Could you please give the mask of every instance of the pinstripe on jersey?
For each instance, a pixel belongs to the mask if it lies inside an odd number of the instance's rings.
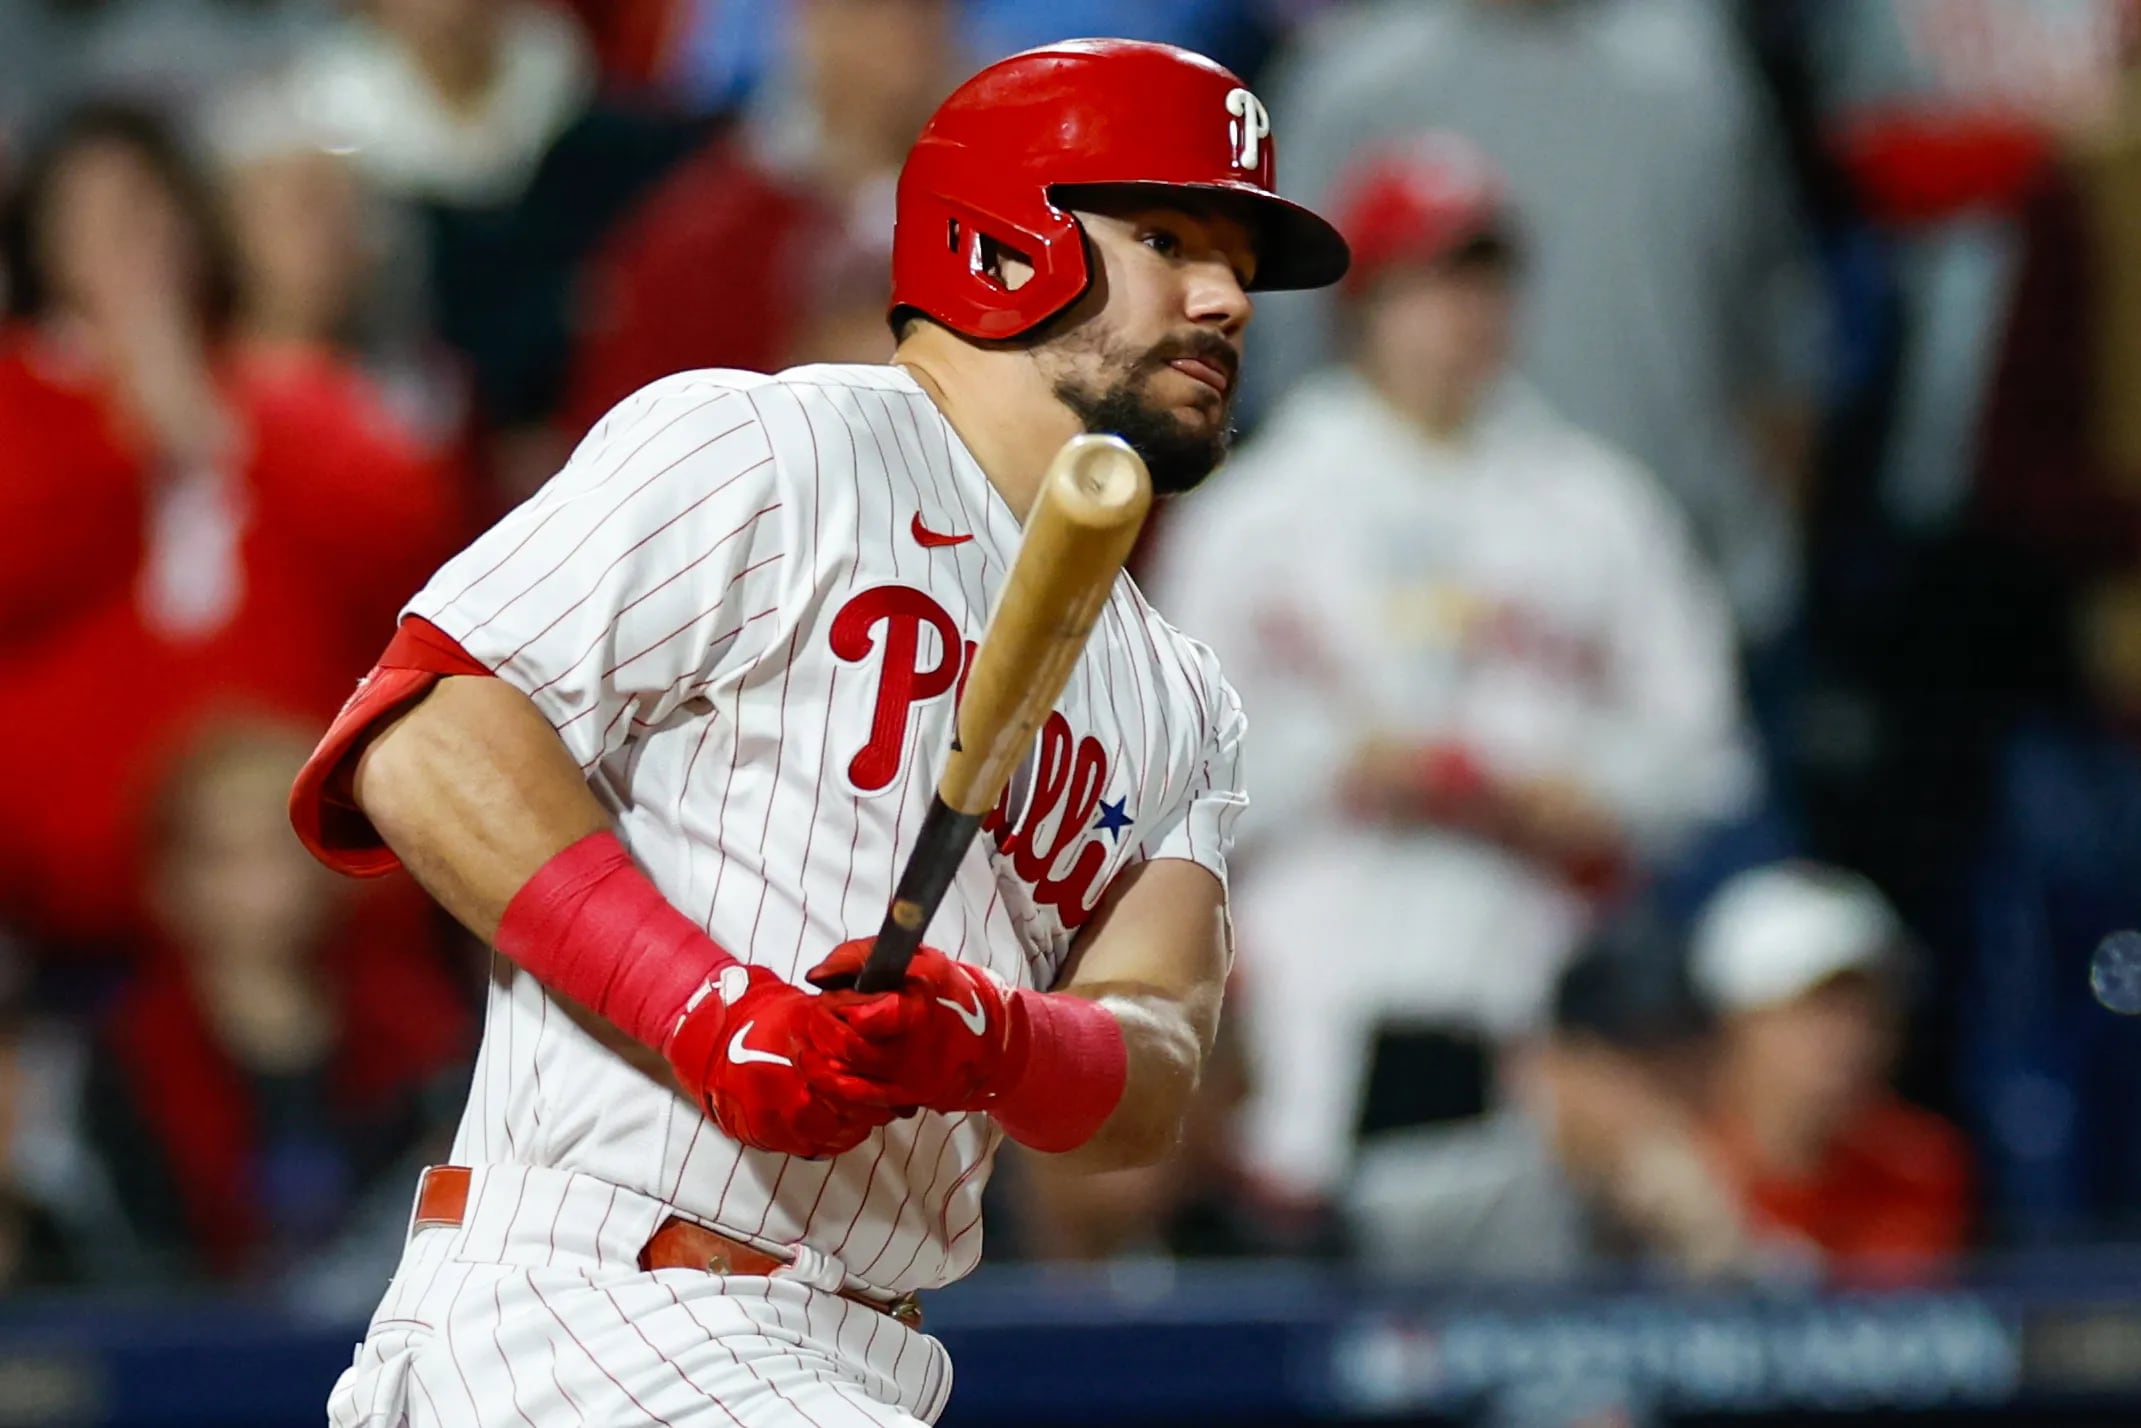
[[[839,941],[875,929],[947,746],[964,645],[978,638],[1019,536],[1017,522],[930,400],[898,368],[825,366],[768,377],[732,372],[687,373],[650,386],[606,417],[545,489],[446,566],[410,605],[528,693],[559,730],[634,854],[667,896],[737,955],[796,979]],[[486,1032],[455,1156],[466,1163],[511,1162],[574,1171],[672,1204],[747,1240],[816,1246],[877,1291],[927,1288],[959,1277],[980,1256],[980,1199],[998,1134],[985,1115],[926,1115],[893,1123],[849,1154],[819,1163],[740,1149],[686,1102],[605,1048],[527,976],[496,958]],[[1117,871],[1145,857],[1189,858],[1221,874],[1241,799],[1237,763],[1243,718],[1209,653],[1157,619],[1125,576],[992,834],[968,855],[929,941],[1020,986],[1051,986],[1076,931]],[[921,543],[915,529],[972,539]]]

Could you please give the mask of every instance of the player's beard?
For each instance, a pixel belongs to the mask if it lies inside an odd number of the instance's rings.
[[[1240,360],[1233,347],[1213,334],[1201,332],[1166,340],[1139,356],[1123,345],[1093,344],[1102,357],[1102,371],[1118,374],[1116,380],[1102,389],[1068,375],[1055,381],[1053,394],[1076,414],[1087,432],[1119,435],[1146,461],[1156,495],[1178,494],[1194,488],[1213,472],[1227,456],[1232,437],[1231,398]],[[1185,424],[1170,407],[1150,396],[1149,382],[1174,359],[1193,358],[1212,365],[1228,377],[1229,394],[1222,397],[1218,422],[1202,432]]]

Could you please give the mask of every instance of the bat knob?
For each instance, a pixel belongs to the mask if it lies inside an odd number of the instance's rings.
[[[1076,498],[1073,504],[1086,509],[1073,513],[1095,521],[1134,508],[1141,516],[1144,503],[1149,502],[1149,482],[1144,465],[1126,441],[1116,435],[1087,433],[1073,438],[1066,446],[1058,467],[1065,489]]]

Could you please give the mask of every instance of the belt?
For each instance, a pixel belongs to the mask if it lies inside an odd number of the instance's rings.
[[[673,1214],[664,1220],[638,1254],[641,1270],[688,1269],[716,1275],[769,1277],[792,1262]],[[464,1223],[471,1183],[471,1169],[461,1166],[433,1166],[422,1172],[412,1228],[457,1227]],[[840,1298],[889,1316],[909,1328],[920,1329],[923,1315],[917,1295],[907,1293],[887,1302],[852,1290],[839,1290]]]

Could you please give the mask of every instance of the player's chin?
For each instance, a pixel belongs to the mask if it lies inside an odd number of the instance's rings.
[[[1231,426],[1231,403],[1227,397],[1204,383],[1177,376],[1177,384],[1186,384],[1192,389],[1185,393],[1178,387],[1163,396],[1159,403],[1169,414],[1185,436],[1213,437]]]
[[[1173,439],[1154,444],[1144,451],[1155,493],[1163,497],[1181,494],[1198,486],[1223,463],[1228,452],[1230,432],[1223,427],[1216,430],[1194,430],[1180,428]]]

